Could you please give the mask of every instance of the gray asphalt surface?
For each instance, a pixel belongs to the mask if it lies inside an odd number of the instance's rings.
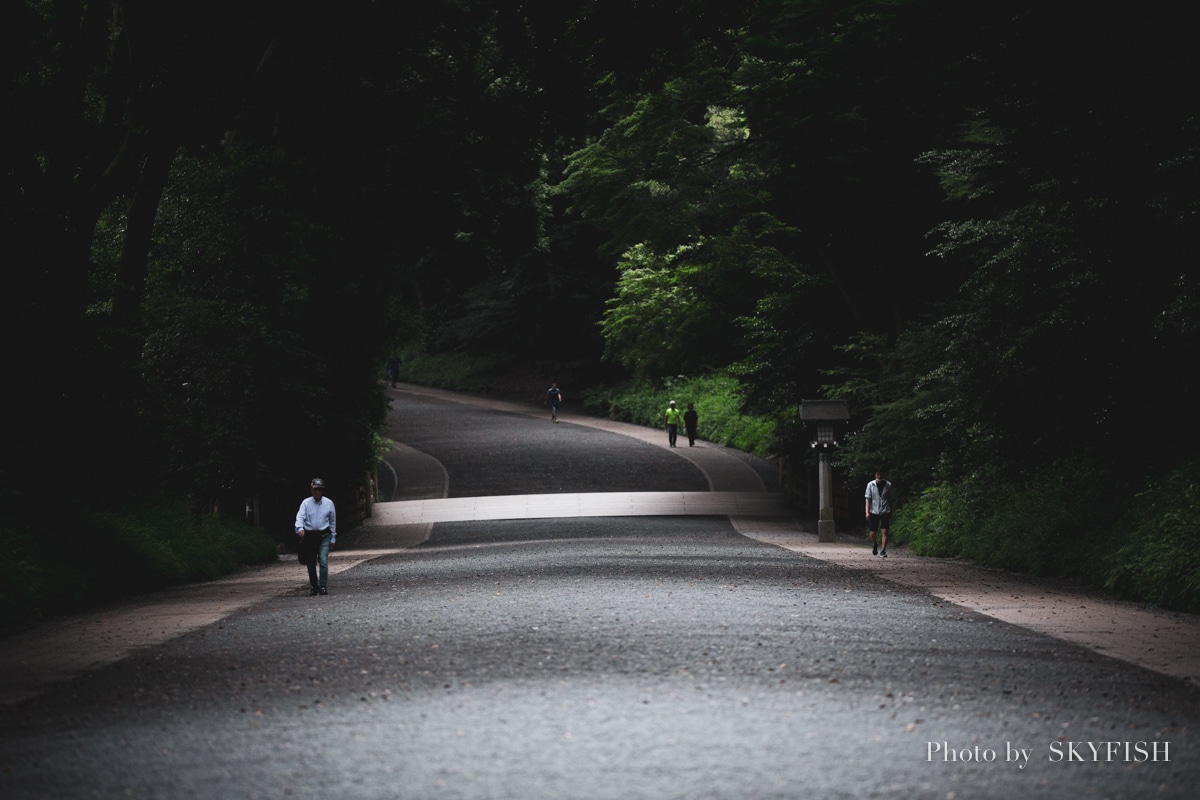
[[[653,517],[438,524],[418,549],[372,561],[335,577],[329,597],[306,597],[299,567],[296,590],[6,710],[0,729],[0,784],[8,797],[516,798],[1193,798],[1200,781],[1196,742],[1200,695],[1192,686],[969,612],[932,596],[737,536],[725,517]],[[452,496],[549,491],[702,490],[704,475],[668,450],[578,426],[409,398],[397,404],[393,434],[446,465]],[[1099,763],[1092,747],[1111,740],[1131,747]],[[1031,751],[1028,762],[1006,760],[1016,748]]]
[[[611,433],[569,423],[567,411],[562,413],[563,422],[550,424],[548,410],[545,418],[528,417],[426,397],[399,394],[387,431],[391,438],[437,458],[451,476],[449,497],[579,492],[644,491],[706,491],[709,487],[703,472],[667,449],[665,432],[661,448]]]

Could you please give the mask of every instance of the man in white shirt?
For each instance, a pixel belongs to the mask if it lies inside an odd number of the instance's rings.
[[[303,500],[296,516],[295,531],[300,539],[300,556],[308,571],[310,586],[310,595],[326,595],[328,578],[328,555],[336,540],[336,513],[333,501],[324,497],[325,484],[321,478],[314,478],[311,483],[312,496]]]
[[[892,484],[884,478],[883,468],[877,468],[875,472],[875,479],[867,484],[864,496],[865,504],[865,515],[869,529],[873,555],[879,554],[886,559],[888,534],[892,512]],[[875,535],[877,530],[881,532],[882,546],[881,551],[877,546]]]

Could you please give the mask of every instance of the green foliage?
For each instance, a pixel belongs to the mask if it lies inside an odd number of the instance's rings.
[[[498,373],[503,371],[505,365],[498,365],[494,358],[457,353],[447,353],[431,354],[412,348],[405,350],[400,369],[400,376],[403,381],[457,391],[480,392],[493,385]]]
[[[619,266],[620,272],[615,295],[610,301],[602,323],[607,355],[640,374],[658,374],[686,364],[687,356],[697,341],[705,338],[701,330],[712,315],[712,305],[700,300],[687,279],[693,269],[675,267],[687,249],[664,255],[656,253],[645,244],[639,244],[626,253]]]
[[[275,541],[263,530],[229,518],[195,513],[176,501],[140,505],[123,511],[77,512],[68,507],[57,518],[55,524],[71,530],[37,528],[26,522],[4,529],[2,539],[11,561],[10,575],[0,586],[0,599],[10,611],[0,624],[0,633],[10,633],[49,617],[136,593],[186,582],[215,579],[243,565],[269,562],[277,558]]]
[[[1123,543],[1112,553],[1104,584],[1130,598],[1148,601],[1161,606],[1195,613],[1200,612],[1200,550],[1196,545],[1196,521],[1200,512],[1200,485],[1196,478],[1200,463],[1190,461],[1138,495],[1119,523]]]
[[[347,232],[329,227],[328,199],[305,184],[299,164],[281,164],[272,152],[248,145],[228,148],[218,156],[179,156],[159,209],[157,247],[146,282],[143,315],[145,327],[138,368],[139,390],[132,401],[143,433],[135,457],[152,468],[137,481],[144,491],[166,490],[204,502],[254,493],[288,494],[297,481],[318,473],[340,485],[351,486],[374,464],[372,436],[386,409],[376,382],[375,364],[383,362],[383,334],[388,328],[388,281],[363,267],[335,278],[325,273],[329,265],[355,259],[367,244],[347,241]],[[271,501],[266,508],[278,509],[282,501]]]
[[[794,409],[781,409],[778,416],[759,416],[745,413],[746,398],[738,381],[728,375],[713,374],[695,377],[677,376],[654,382],[636,381],[617,386],[590,390],[586,397],[586,407],[592,413],[655,428],[663,428],[663,416],[669,401],[673,399],[681,409],[686,409],[688,403],[694,403],[698,414],[698,435],[701,439],[767,457],[777,452],[776,429],[779,417],[794,415]]]
[[[1072,476],[1112,475],[1135,458],[1152,474],[1167,474],[1200,446],[1196,384],[1178,376],[1198,356],[1194,229],[1200,202],[1200,97],[1191,87],[1190,22],[1183,8],[1134,17],[1110,7],[1082,16],[1059,4],[902,0],[518,4],[479,0],[429,4],[349,3],[335,15],[298,16],[282,29],[267,3],[225,4],[162,15],[153,4],[57,4],[17,2],[5,34],[13,73],[3,92],[14,126],[0,222],[22,290],[3,319],[11,353],[19,420],[0,471],[39,507],[54,501],[39,488],[71,438],[86,434],[92,445],[77,456],[82,473],[120,475],[132,492],[197,497],[240,495],[314,473],[344,482],[371,464],[385,400],[376,385],[387,352],[407,349],[406,379],[480,392],[514,380],[514,363],[562,379],[565,366],[597,383],[622,366],[642,388],[608,394],[617,415],[654,424],[669,393],[696,397],[706,437],[762,451],[777,443],[795,455],[804,441],[785,410],[814,395],[848,399],[855,419],[838,460],[853,473],[882,461],[901,487],[933,487],[910,501],[933,548],[1035,570],[1056,569],[1055,547],[1075,531]],[[737,384],[656,383],[657,375],[734,375]],[[1129,544],[1150,559],[1166,536],[1137,535]],[[1172,422],[1169,436],[1144,432],[1147,409]],[[1104,512],[1117,519],[1130,493],[1116,491]],[[163,189],[152,240],[145,215]],[[85,482],[96,509],[111,500]]]
[[[852,474],[870,474],[877,465],[886,464],[890,478],[906,486],[936,485],[949,476],[956,476],[978,464],[993,462],[992,437],[971,406],[972,396],[956,390],[956,371],[944,362],[945,334],[940,327],[911,326],[895,338],[861,333],[839,348],[843,356],[843,366],[827,371],[833,381],[823,388],[824,396],[846,400],[857,419],[836,454],[836,463]]]
[[[742,320],[753,312],[761,284],[789,264],[776,245],[796,231],[762,210],[769,198],[763,188],[768,172],[747,146],[751,133],[728,67],[708,64],[640,96],[624,116],[618,113],[604,134],[569,156],[557,193],[570,199],[571,208],[610,233],[610,248],[622,254],[617,266],[620,274],[602,322],[606,357],[625,365],[643,379],[674,372],[701,373],[722,368],[743,356],[745,332]],[[697,58],[712,58],[704,46]]]
[[[568,157],[565,175],[557,190],[571,198],[572,210],[603,225],[614,236],[607,251],[619,253],[642,241],[655,251],[668,251],[704,235],[714,219],[736,210],[739,197],[754,200],[756,168],[737,169],[746,133],[740,110],[725,103],[734,92],[727,69],[702,62],[692,70],[666,81],[658,91],[646,92],[636,97],[623,97],[605,111],[614,116],[603,134]],[[713,192],[714,186],[736,188],[736,192]]]
[[[253,528],[242,522],[210,514],[198,515],[175,502],[136,508],[130,512],[104,512],[93,515],[91,527],[114,551],[114,561],[121,563],[115,574],[122,582],[148,587],[162,586],[192,581],[213,579],[227,573],[242,564],[266,562],[275,558],[275,542],[260,528]]]
[[[963,553],[963,537],[972,534],[976,509],[971,508],[956,487],[945,483],[925,487],[918,496],[909,498],[896,506],[891,534],[899,542],[907,543],[917,555],[939,557],[954,557]]]
[[[1034,477],[1018,483],[1002,478],[994,468],[982,468],[963,480],[933,485],[898,507],[893,531],[920,556],[961,557],[1002,569],[1071,577],[1116,591],[1129,598],[1194,613],[1200,610],[1200,556],[1195,545],[1194,521],[1200,510],[1200,486],[1195,479],[1198,463],[1187,463],[1137,494],[1098,467],[1094,459],[1076,458],[1044,466]]]
[[[1112,476],[1104,473],[1093,459],[1075,458],[1043,466],[1025,480],[1013,481],[991,466],[983,466],[956,482],[944,482],[926,489],[917,497],[905,502],[896,513],[895,528],[918,555],[946,557],[963,557],[982,564],[1007,570],[1075,577],[1099,583],[1115,533],[1107,523],[1124,500],[1112,490]]]
[[[775,245],[795,233],[770,215],[756,212],[740,217],[728,232],[718,236],[695,238],[664,254],[643,241],[626,252],[618,265],[620,275],[601,324],[607,358],[618,361],[642,378],[673,372],[701,373],[719,370],[743,358],[749,337],[762,330],[754,313],[763,309],[764,301],[756,299],[762,288],[787,280],[794,289],[808,283]]]

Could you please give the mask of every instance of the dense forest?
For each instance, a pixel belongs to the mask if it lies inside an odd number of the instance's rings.
[[[239,514],[249,496],[286,517],[314,473],[348,497],[375,463],[386,399],[378,379],[390,352],[413,364],[455,359],[580,386],[660,386],[681,376],[712,376],[735,388],[743,414],[768,422],[775,453],[802,460],[807,445],[794,417],[801,398],[846,398],[855,415],[837,466],[855,485],[883,462],[905,499],[901,526],[917,551],[1086,578],[1170,606],[1200,609],[1200,565],[1189,530],[1197,512],[1195,390],[1198,302],[1192,264],[1200,196],[1200,118],[1184,8],[1123,9],[1023,0],[757,0],[433,0],[418,4],[349,0],[331,11],[246,0],[203,4],[21,0],[3,10],[6,127],[2,226],[11,279],[4,315],[11,408],[0,482],[10,512],[0,524],[16,569],[6,593],[46,606],[56,562],[75,560],[73,580],[131,582],[127,522],[165,505]]]

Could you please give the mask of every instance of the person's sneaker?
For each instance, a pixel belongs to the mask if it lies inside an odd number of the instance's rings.
[[[318,593],[318,588],[314,586],[310,588],[309,595],[312,596],[316,596]]]
[[[881,557],[885,558],[889,557],[887,555],[886,549],[885,549],[880,553]]]
[[[877,544],[873,543],[872,546],[872,555],[878,555],[878,548]]]
[[[322,595],[327,595],[328,593],[327,588],[323,587],[319,589],[319,594]]]

